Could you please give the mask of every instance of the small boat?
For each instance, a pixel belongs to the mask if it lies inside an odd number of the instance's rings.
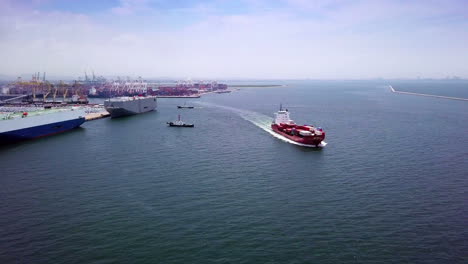
[[[192,109],[195,107],[193,106],[187,106],[184,102],[184,105],[182,106],[178,105],[180,106],[177,106],[177,108],[182,109],[183,108]]]
[[[167,124],[171,127],[194,127],[194,124],[188,124],[180,120],[180,115],[178,115],[178,120],[173,122],[167,122]]]

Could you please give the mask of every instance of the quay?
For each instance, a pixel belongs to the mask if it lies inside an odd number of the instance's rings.
[[[388,85],[388,86],[392,92],[393,93],[405,94],[412,95],[422,96],[440,98],[444,99],[457,100],[464,101],[468,101],[468,98],[452,97],[435,95],[418,93],[409,92],[399,91],[395,90],[391,85]]]
[[[282,84],[238,84],[236,85],[229,85],[229,87],[234,88],[263,88],[280,87],[285,87],[288,85]]]
[[[106,111],[101,111],[103,112],[89,113],[85,116],[86,121],[90,121],[99,119],[109,117],[110,115],[110,113]]]
[[[171,95],[157,95],[157,98],[199,98],[202,96],[200,95],[187,95],[183,96]]]

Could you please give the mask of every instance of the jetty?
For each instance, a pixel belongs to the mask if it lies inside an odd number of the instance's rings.
[[[468,98],[452,97],[436,95],[428,94],[417,93],[400,91],[395,90],[391,85],[388,85],[388,86],[393,93],[405,94],[412,95],[423,96],[428,97],[432,97],[445,99],[456,100],[464,101],[468,101]]]

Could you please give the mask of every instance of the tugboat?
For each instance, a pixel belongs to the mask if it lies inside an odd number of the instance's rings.
[[[171,127],[194,127],[194,124],[187,124],[180,120],[180,115],[178,115],[178,120],[173,122],[167,122],[167,124]]]
[[[290,119],[288,110],[283,110],[280,104],[280,109],[275,115],[275,119],[272,124],[271,127],[273,131],[301,145],[306,146],[324,147],[326,144],[324,141],[325,137],[325,133],[322,128],[318,127],[316,128],[311,125],[297,125],[294,121]]]

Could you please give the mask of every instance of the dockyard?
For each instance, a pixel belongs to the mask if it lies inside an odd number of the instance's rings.
[[[0,143],[8,143],[60,133],[78,127],[85,122],[111,117],[115,117],[138,114],[155,110],[157,105],[156,98],[183,98],[188,99],[199,98],[204,95],[212,93],[227,93],[231,92],[226,84],[218,83],[214,81],[188,81],[154,82],[144,80],[140,77],[135,79],[125,78],[107,79],[101,76],[97,77],[93,73],[91,78],[85,72],[85,77],[70,81],[52,81],[46,79],[46,74],[37,72],[32,75],[30,80],[25,80],[19,76],[15,81],[1,85],[0,96]]]
[[[165,82],[145,80],[142,78],[118,77],[111,79],[107,79],[102,76],[97,76],[93,73],[91,77],[85,72],[85,77],[80,77],[75,80],[66,81],[62,80],[48,80],[45,73],[35,72],[29,80],[19,77],[15,80],[2,86],[0,92],[0,105],[5,104],[25,103],[30,104],[87,104],[90,98],[107,98],[123,96],[133,96],[146,95],[157,96],[163,98],[198,98],[206,93],[215,92],[224,92],[228,91],[228,85],[214,81],[191,81],[193,80],[179,81],[174,80]]]

